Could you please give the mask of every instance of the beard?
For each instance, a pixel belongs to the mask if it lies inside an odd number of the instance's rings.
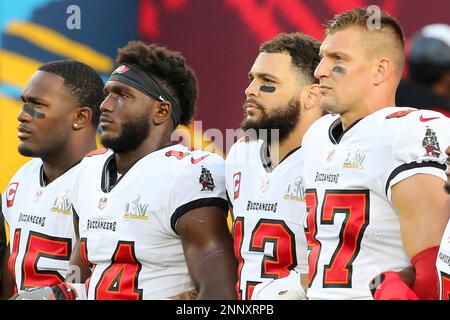
[[[117,153],[123,153],[135,150],[147,139],[150,130],[150,126],[148,122],[148,116],[147,115],[139,117],[138,119],[122,124],[122,133],[119,137],[115,138],[107,137],[101,137],[101,143],[106,147],[111,149]]]
[[[254,130],[257,139],[261,138],[271,144],[271,137],[274,130],[278,130],[278,137],[279,143],[283,142],[289,135],[298,123],[300,112],[300,103],[298,99],[292,98],[287,105],[277,107],[267,113],[263,106],[255,101],[248,100],[245,102],[250,102],[256,105],[261,114],[259,118],[255,120],[251,119],[244,119],[240,128],[247,132],[249,130]],[[262,133],[266,133],[263,138]]]

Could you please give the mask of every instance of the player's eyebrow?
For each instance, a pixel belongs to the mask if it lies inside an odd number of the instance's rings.
[[[325,56],[333,58],[339,57],[345,59],[349,59],[349,55],[346,52],[338,50],[334,50],[336,51],[321,51],[319,52],[319,56],[321,59]]]
[[[249,79],[252,79],[256,77],[261,78],[269,78],[278,81],[279,79],[278,77],[270,73],[262,72],[258,72],[252,73],[251,71],[248,75]]]
[[[123,93],[134,96],[132,89],[129,86],[121,84],[122,83],[116,82],[118,83],[110,84],[106,84],[104,88],[104,92],[105,94],[110,93]]]
[[[20,98],[24,103],[28,102],[41,104],[46,105],[48,105],[48,102],[43,99],[34,96],[26,95],[21,95]]]

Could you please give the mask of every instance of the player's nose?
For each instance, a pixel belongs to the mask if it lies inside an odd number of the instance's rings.
[[[25,110],[24,111],[25,105],[25,103],[19,112],[17,116],[18,121],[21,122],[30,122],[32,120],[32,116]]]
[[[320,80],[322,78],[327,77],[329,76],[329,72],[327,66],[327,64],[324,58],[323,57],[317,66],[314,72],[314,76],[315,78]]]
[[[245,90],[245,94],[247,97],[256,96],[259,94],[259,88],[256,83],[256,81],[255,79],[251,81]]]
[[[111,94],[108,94],[103,101],[100,106],[100,111],[103,112],[109,112],[113,111],[113,105],[112,101]]]

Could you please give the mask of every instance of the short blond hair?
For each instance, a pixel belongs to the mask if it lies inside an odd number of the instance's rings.
[[[383,11],[380,12],[379,28],[370,28],[369,26],[373,11],[363,8],[358,8],[336,15],[326,24],[325,35],[328,36],[338,31],[351,27],[357,27],[363,30],[367,31],[367,41],[366,42],[370,48],[369,52],[372,53],[390,50],[395,52],[397,62],[399,69],[403,68],[405,61],[405,39],[403,30],[398,21],[387,13]],[[386,45],[386,41],[389,41],[391,45]],[[377,42],[376,39],[382,40]]]
[[[378,30],[382,32],[388,30],[392,33],[399,42],[404,49],[405,38],[403,30],[401,26],[398,21],[387,13],[381,10],[380,19],[380,29],[368,29],[369,18],[371,18],[372,12],[366,9],[362,8],[357,8],[337,15],[331,20],[330,20],[326,26],[325,32],[326,36],[335,32],[351,26],[359,26],[365,28],[369,30],[377,31]]]

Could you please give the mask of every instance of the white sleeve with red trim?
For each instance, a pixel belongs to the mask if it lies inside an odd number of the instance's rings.
[[[216,206],[221,207],[228,212],[228,205],[226,197],[224,170],[224,159],[215,154],[198,150],[192,153],[192,160],[189,156],[182,160],[185,164],[178,173],[170,192],[167,212],[170,216],[171,229],[176,233],[176,224],[179,218],[187,212],[194,209],[207,206]]]
[[[398,126],[392,151],[393,153],[394,165],[391,171],[387,173],[387,177],[388,197],[391,198],[391,190],[392,186],[401,181],[418,173],[429,174],[436,176],[446,181],[445,168],[446,157],[445,150],[450,144],[450,119],[440,113],[428,110],[419,110],[399,119],[392,119],[392,124]]]
[[[39,169],[42,164],[41,160],[37,158],[33,158],[20,167],[15,173],[8,183],[7,187],[2,194],[2,198],[3,214],[6,222],[11,226],[11,219],[14,219],[14,216],[11,216],[12,207],[14,206],[15,202],[16,195],[20,186],[21,191],[26,181],[39,172]],[[15,204],[18,205],[23,205],[21,204]]]

